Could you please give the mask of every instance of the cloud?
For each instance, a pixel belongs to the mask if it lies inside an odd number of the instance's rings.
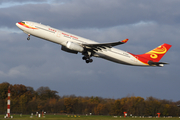
[[[9,1],[5,0],[1,0],[0,3],[1,6],[5,5],[4,4],[11,7],[12,6],[14,6],[18,4],[21,5],[32,3],[48,3],[49,0],[37,0],[39,1],[35,0],[25,0],[27,1],[21,0],[7,0]],[[15,3],[13,5],[9,5],[12,3]]]
[[[147,1],[141,0],[137,1],[121,0],[106,1],[102,0],[94,0],[90,1],[86,0],[78,0],[74,1],[70,0],[60,1],[53,0],[53,1],[45,0],[47,1],[30,1],[12,0],[7,2],[7,0],[2,0],[0,3],[0,14],[1,18],[0,25],[0,67],[0,78],[2,82],[6,81],[12,84],[23,84],[34,87],[36,89],[41,86],[48,86],[52,89],[58,91],[60,95],[68,95],[72,94],[84,96],[95,96],[119,98],[127,96],[129,94],[145,97],[151,96],[164,99],[172,99],[176,101],[180,99],[177,95],[171,93],[179,90],[179,77],[178,72],[180,69],[178,65],[178,60],[180,59],[179,50],[179,36],[180,32],[179,17],[180,13],[179,0],[168,1],[170,0],[159,1],[155,0]],[[90,64],[86,64],[82,59],[82,55],[71,54],[61,51],[61,46],[32,36],[30,41],[26,41],[27,35],[16,27],[15,23],[24,20],[39,22],[86,38],[94,40],[101,43],[119,41],[128,38],[130,39],[126,44],[115,47],[135,54],[140,54],[148,51],[158,46],[163,43],[167,43],[172,44],[172,47],[162,59],[163,62],[169,62],[170,64],[162,68],[154,67],[138,67],[122,65],[98,58],[93,58],[94,62]],[[9,2],[14,2],[14,5],[9,5]],[[3,7],[2,7],[5,3],[9,6]]]
[[[15,22],[23,20],[30,20],[46,24],[50,24],[54,27],[58,25],[58,28],[105,28],[114,26],[125,25],[136,23],[143,21],[154,21],[160,24],[167,24],[172,25],[179,22],[179,16],[180,12],[178,11],[179,7],[177,5],[179,1],[173,1],[169,3],[167,0],[163,2],[159,1],[141,1],[137,2],[121,1],[116,0],[112,1],[108,1],[104,2],[100,0],[98,1],[82,1],[79,0],[75,1],[69,1],[65,4],[61,4],[65,1],[60,2],[54,1],[49,3],[48,1],[43,3],[36,2],[36,4],[23,4],[25,5],[11,7],[11,9],[7,8],[1,8],[0,14],[2,19],[0,23],[1,26],[5,25],[13,28]],[[14,22],[12,26],[13,20]],[[161,4],[161,6],[158,5]]]
[[[8,77],[15,78],[20,77],[25,75],[24,72],[25,72],[27,68],[24,66],[18,66],[14,68],[12,68],[7,72],[9,73],[5,73],[1,71],[0,74],[1,72],[1,77]]]

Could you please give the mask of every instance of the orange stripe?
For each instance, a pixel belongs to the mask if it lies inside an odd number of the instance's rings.
[[[26,24],[24,24],[20,22],[19,23],[19,24],[27,28],[33,29],[37,29],[39,28],[32,27]]]

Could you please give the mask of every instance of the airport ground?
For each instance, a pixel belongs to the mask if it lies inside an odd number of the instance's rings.
[[[161,118],[153,117],[151,118],[147,117],[141,118],[143,117],[128,117],[124,118],[123,116],[119,117],[121,116],[106,116],[94,115],[90,116],[80,115],[45,115],[45,117],[39,117],[27,115],[13,115],[12,114],[13,118],[4,118],[4,115],[0,115],[0,120],[10,119],[15,120],[40,120],[44,119],[51,120],[86,120],[84,119],[91,120],[180,120],[180,118],[178,117],[159,117]]]

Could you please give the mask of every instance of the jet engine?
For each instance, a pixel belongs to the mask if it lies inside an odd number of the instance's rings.
[[[81,46],[79,44],[68,41],[66,44],[66,47],[71,50],[74,51],[83,52],[84,48]]]
[[[77,54],[79,52],[72,50],[68,49],[66,46],[62,46],[61,49],[62,50],[69,53]]]

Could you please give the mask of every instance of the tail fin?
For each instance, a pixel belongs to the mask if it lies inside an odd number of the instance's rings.
[[[170,45],[165,43],[152,50],[144,54],[138,55],[136,55],[147,59],[154,62],[159,62],[160,60],[170,48],[172,46]]]

